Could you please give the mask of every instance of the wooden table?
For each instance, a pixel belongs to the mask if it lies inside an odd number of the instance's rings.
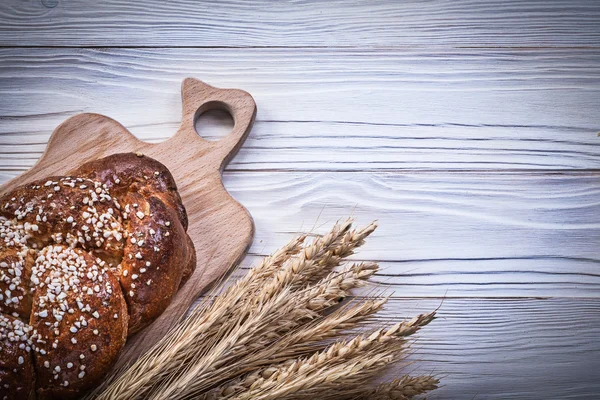
[[[143,140],[160,141],[175,133],[181,111],[179,85],[184,77],[193,76],[219,87],[243,88],[253,94],[259,107],[256,125],[243,149],[225,171],[225,187],[251,211],[256,223],[256,237],[245,267],[279,246],[293,234],[353,214],[361,224],[377,218],[381,226],[356,259],[379,260],[384,270],[375,280],[396,293],[381,319],[382,323],[437,307],[445,296],[439,319],[422,332],[414,348],[412,371],[442,374],[444,386],[430,398],[483,399],[595,398],[600,390],[600,138],[600,1],[439,1],[417,2],[371,1],[222,2],[210,5],[192,1],[130,1],[4,0],[0,4],[0,178],[2,182],[31,167],[41,154],[54,127],[76,112],[98,112],[115,118]],[[231,123],[220,114],[200,119],[197,129],[204,137],[219,138]]]

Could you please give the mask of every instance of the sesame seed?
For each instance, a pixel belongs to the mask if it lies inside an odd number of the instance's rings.
[[[142,259],[142,256],[140,252],[137,252],[135,255],[136,258],[138,259]]]
[[[135,280],[139,277],[138,276],[137,274],[133,274],[131,278],[134,280]]]
[[[67,368],[69,368],[69,369],[73,367],[73,365],[70,361],[68,364],[67,362]]]
[[[95,352],[97,350],[97,346],[94,344],[93,343],[90,347],[91,351]]]
[[[165,224],[168,228],[170,225],[170,221],[166,221]]]
[[[49,361],[44,361],[44,367],[49,368],[50,366],[50,365]]]
[[[18,364],[23,364],[24,362],[24,358],[21,356],[19,356],[18,360]]]
[[[94,311],[94,313],[92,315],[97,319],[101,318],[100,317],[99,313],[97,312],[99,311]]]
[[[84,377],[85,376],[85,372],[83,371],[82,371],[78,374],[78,378],[80,378],[80,379]]]
[[[145,214],[143,213],[144,212],[138,211],[137,210],[136,215],[139,219],[143,219],[145,216]]]

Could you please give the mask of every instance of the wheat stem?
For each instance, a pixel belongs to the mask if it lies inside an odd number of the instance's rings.
[[[273,366],[254,372],[250,375],[247,383],[251,383],[248,390],[233,396],[225,397],[237,400],[264,399],[276,399],[295,394],[319,392],[328,389],[331,384],[361,384],[385,366],[397,359],[405,337],[412,334],[435,318],[435,312],[428,314],[421,314],[408,321],[399,323],[387,329],[379,329],[368,336],[360,335],[350,340],[336,343],[324,350],[316,353],[308,358],[301,358],[294,361]],[[242,382],[239,386],[246,387]]]
[[[171,383],[169,388],[155,391],[160,398],[169,396],[182,397],[197,394],[223,381],[234,377],[250,367],[258,367],[275,355],[274,351],[277,347],[267,348],[270,344],[280,339],[282,335],[319,316],[319,312],[339,302],[341,298],[345,297],[350,289],[360,286],[377,270],[377,264],[371,263],[352,264],[341,272],[331,274],[312,287],[290,293],[288,296],[279,296],[270,306],[271,313],[266,317],[246,319],[231,332],[224,332],[219,338],[219,343],[229,343],[230,347],[216,346],[193,362],[188,362],[189,367],[176,378],[182,384],[175,385]],[[235,363],[242,359],[243,363]],[[260,307],[265,305],[260,301]],[[171,394],[174,389],[176,394]]]
[[[196,308],[187,319],[177,326],[162,340],[157,343],[152,350],[143,355],[124,371],[120,371],[107,378],[108,385],[101,391],[97,390],[88,398],[95,398],[99,400],[130,399],[145,395],[149,389],[164,377],[168,376],[183,366],[189,357],[189,349],[209,335],[211,330],[222,323],[237,303],[244,299],[244,295],[277,271],[286,260],[301,250],[305,235],[292,240],[283,247],[264,259],[244,277],[229,288],[210,305],[203,304]]]

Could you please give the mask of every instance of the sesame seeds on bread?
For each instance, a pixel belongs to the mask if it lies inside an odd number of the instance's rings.
[[[182,283],[193,270],[196,263],[193,245],[187,233],[187,217],[173,178],[167,168],[156,160],[130,153],[114,155],[87,163],[64,177],[52,177],[25,185],[0,198],[0,397],[26,399],[35,395],[38,399],[73,398],[98,384],[116,361],[127,337],[148,325],[164,311]],[[22,377],[32,375],[25,383]]]

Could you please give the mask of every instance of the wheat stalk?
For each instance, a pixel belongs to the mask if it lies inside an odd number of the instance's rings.
[[[240,320],[253,321],[248,316],[260,309],[273,298],[283,299],[278,296],[285,287],[297,288],[322,272],[339,264],[338,254],[342,256],[351,253],[375,228],[374,223],[361,231],[350,232],[351,219],[334,225],[328,234],[318,238],[300,250],[303,238],[293,241],[250,272],[248,276],[232,286],[201,312],[193,312],[189,318],[156,346],[154,350],[141,357],[128,370],[112,381],[104,391],[97,396],[101,399],[126,398],[145,397],[154,386],[161,385],[162,378],[171,377],[184,368],[189,369],[190,358],[209,360],[213,357],[203,357],[211,350],[214,354],[215,347],[210,347],[212,343],[222,337]],[[254,332],[261,332],[260,326],[254,326]],[[189,348],[195,349],[194,353],[190,354]],[[199,364],[192,370],[201,369]],[[315,315],[305,315],[310,319]]]
[[[275,295],[281,288],[287,285],[297,288],[305,284],[313,283],[339,265],[342,259],[352,254],[355,249],[365,243],[364,239],[376,229],[376,224],[372,223],[360,230],[350,231],[351,220],[335,224],[330,233],[317,239],[311,244],[302,249],[302,254],[292,258],[300,252],[299,246],[304,242],[305,237],[299,238],[291,247],[294,251],[288,251],[281,253],[287,257],[288,264],[284,266],[285,259],[277,263],[271,263],[269,268],[255,267],[240,284],[236,284],[231,292],[238,293],[245,291],[246,295],[244,300],[232,307],[233,311],[222,319],[226,321],[245,318],[253,308],[252,302],[258,300],[263,302],[266,297]],[[262,292],[256,293],[262,285],[264,287]],[[211,328],[215,330],[218,325],[216,324]],[[369,279],[366,275],[362,279]],[[276,265],[281,268],[272,268]],[[367,270],[366,264],[363,269]],[[228,302],[227,298],[223,301]]]
[[[383,367],[398,359],[405,337],[410,335],[433,320],[435,316],[435,312],[427,314],[422,314],[408,321],[399,323],[387,329],[380,329],[367,336],[361,334],[350,340],[336,343],[324,350],[316,353],[309,357],[299,359],[253,372],[246,381],[239,382],[238,386],[249,389],[234,396],[228,396],[224,398],[239,400],[292,398],[296,396],[306,396],[329,390],[333,387],[341,384],[352,387],[363,384],[371,378]]]
[[[104,385],[90,394],[87,398],[106,399],[132,399],[143,395],[155,382],[181,368],[188,358],[189,348],[206,336],[212,327],[219,325],[227,318],[233,307],[241,300],[243,295],[259,285],[262,281],[275,273],[287,259],[301,251],[306,235],[293,239],[283,247],[264,259],[255,267],[228,289],[211,304],[205,301],[193,310],[192,314],[154,346],[152,350],[146,353],[133,364],[114,373],[107,379]],[[220,287],[214,290],[219,291]]]
[[[376,228],[375,222],[362,229],[351,230],[351,219],[334,225],[330,232],[306,244],[306,235],[294,239],[249,271],[246,276],[230,286],[212,301],[207,299],[163,339],[129,368],[110,377],[105,386],[87,398],[110,399],[163,399],[270,398],[298,399],[317,394],[324,399],[328,390],[335,389],[340,393],[355,394],[365,390],[365,383],[383,368],[401,357],[404,338],[431,321],[435,313],[422,315],[384,330],[379,330],[368,336],[361,336],[326,347],[325,340],[358,326],[382,307],[388,299],[368,299],[342,307],[330,313],[323,314],[346,297],[351,289],[362,286],[379,269],[376,263],[351,264],[340,271],[334,271]],[[380,393],[386,393],[381,386]],[[291,385],[281,385],[285,381]]]
[[[377,263],[362,263],[352,265],[339,273],[333,272],[314,286],[293,292],[285,296],[279,296],[269,307],[270,313],[268,317],[263,316],[247,319],[233,330],[222,333],[219,337],[219,344],[228,343],[230,347],[215,346],[193,362],[190,362],[185,372],[180,373],[176,380],[181,383],[173,384],[174,380],[156,390],[155,398],[180,397],[197,394],[224,380],[243,372],[239,368],[235,368],[235,361],[247,355],[241,367],[245,369],[261,365],[274,354],[270,349],[260,352],[283,335],[304,323],[317,317],[319,312],[337,303],[348,294],[348,290],[362,285],[377,269]],[[261,302],[260,307],[266,304]]]
[[[320,311],[339,303],[340,299],[346,295],[348,290],[362,285],[377,269],[377,264],[371,263],[353,264],[341,272],[322,280],[317,286],[295,294],[290,300],[290,306],[294,308],[294,313],[283,314],[278,318],[276,323],[269,326],[269,331],[254,339],[241,343],[232,350],[233,356],[222,359],[223,368],[211,371],[211,375],[201,380],[197,379],[186,389],[199,392],[219,382],[233,377],[246,371],[311,352],[315,350],[315,343],[334,336],[346,329],[354,328],[380,309],[387,302],[387,298],[379,299],[369,299],[337,310],[325,317],[321,317],[313,323],[303,323],[311,312]],[[243,363],[234,363],[241,355],[245,358]]]
[[[252,364],[246,366],[250,368],[259,368],[267,365],[281,362],[288,363],[301,354],[311,353],[316,350],[315,344],[337,335],[346,330],[354,328],[381,309],[386,302],[387,298],[369,299],[344,307],[325,317],[292,332],[273,344],[266,350],[256,354],[245,362]],[[234,379],[219,387],[199,397],[200,400],[217,398],[230,395],[238,391],[247,389],[248,385],[253,383],[253,379],[258,379],[260,373],[254,372],[248,375]]]

